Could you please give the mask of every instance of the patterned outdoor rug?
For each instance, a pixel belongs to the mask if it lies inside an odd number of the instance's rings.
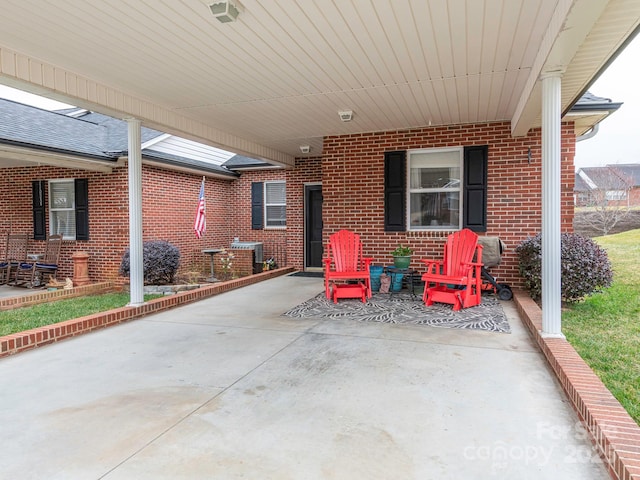
[[[510,333],[510,327],[499,301],[491,296],[483,296],[481,305],[454,312],[449,304],[436,304],[427,308],[421,300],[412,300],[408,293],[394,293],[391,297],[387,294],[375,294],[365,304],[356,299],[340,299],[337,304],[326,298],[324,292],[282,314],[289,317],[312,317],[335,318],[363,321],[402,324],[423,325],[447,328],[474,329],[503,333]]]

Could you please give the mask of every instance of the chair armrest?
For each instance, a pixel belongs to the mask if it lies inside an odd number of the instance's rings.
[[[424,259],[420,259],[420,261],[424,263],[427,267],[427,274],[439,274],[444,262],[441,260]]]
[[[480,268],[484,266],[484,264],[483,263],[475,262],[464,262],[463,264],[470,267],[476,267],[476,268],[480,267]]]
[[[371,257],[363,257],[364,267],[364,269],[368,271],[370,265],[373,260],[373,258]]]

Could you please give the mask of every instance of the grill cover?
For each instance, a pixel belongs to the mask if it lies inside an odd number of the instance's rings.
[[[490,267],[499,265],[501,261],[501,257],[505,247],[504,242],[499,237],[483,236],[478,237],[478,243],[483,246],[482,257],[482,261],[485,267]]]
[[[262,264],[264,260],[263,257],[263,242],[231,242],[231,249],[239,249],[254,250],[254,262],[257,263]]]

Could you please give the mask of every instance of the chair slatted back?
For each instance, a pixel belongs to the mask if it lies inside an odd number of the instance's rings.
[[[469,268],[464,264],[474,261],[474,256],[476,253],[478,241],[478,235],[468,229],[464,229],[448,236],[445,247],[444,258],[444,274],[449,276],[456,277],[465,275]],[[480,257],[475,260],[479,263],[483,262]],[[481,250],[478,250],[478,255],[481,256]]]
[[[4,260],[8,262],[21,262],[27,259],[28,234],[8,234],[7,238],[5,256]]]
[[[362,267],[362,246],[359,235],[347,230],[340,230],[330,236],[330,254],[334,260],[336,272],[354,272],[359,271]]]
[[[62,235],[50,235],[47,240],[46,247],[44,255],[42,259],[39,263],[57,265],[62,243]]]

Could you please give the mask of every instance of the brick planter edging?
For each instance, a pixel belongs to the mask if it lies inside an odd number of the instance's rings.
[[[177,306],[186,304],[238,288],[253,284],[295,271],[294,267],[284,267],[228,281],[216,283],[180,293],[151,300],[139,306],[127,306],[66,321],[0,337],[0,358],[11,355],[95,330],[120,323]]]
[[[43,290],[37,292],[29,295],[4,298],[0,300],[0,311],[9,310],[49,302],[54,300],[58,300],[106,292],[114,289],[114,282],[101,282],[83,286],[76,287],[69,289],[61,289],[53,291]]]
[[[535,341],[542,351],[561,384],[567,396],[589,434],[600,455],[607,465],[611,477],[616,480],[640,480],[640,428],[593,371],[565,339],[557,338],[546,338],[541,335],[542,321],[542,313],[540,307],[524,291],[514,291],[514,300],[521,318]]]

